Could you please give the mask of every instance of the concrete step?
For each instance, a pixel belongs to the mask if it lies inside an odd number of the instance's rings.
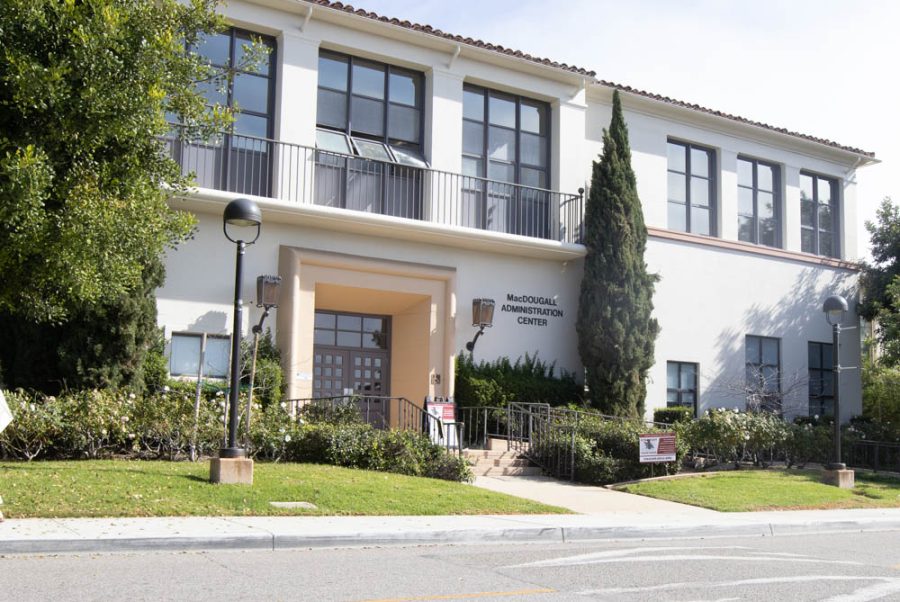
[[[531,464],[528,459],[512,457],[514,458],[500,458],[496,459],[488,458],[480,458],[474,462],[474,466],[487,468],[488,467],[514,467],[528,466]]]
[[[477,476],[539,476],[543,473],[540,467],[532,466],[514,467],[491,467],[480,470],[473,469],[473,473]]]
[[[519,457],[521,454],[516,451],[502,451],[480,450],[466,450],[462,453],[468,458],[473,459],[492,459],[515,458]]]

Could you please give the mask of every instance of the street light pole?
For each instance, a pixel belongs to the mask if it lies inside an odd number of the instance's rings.
[[[229,396],[229,417],[227,441],[226,447],[220,451],[220,458],[238,458],[246,456],[246,450],[237,446],[237,438],[239,395],[241,371],[242,309],[243,301],[241,295],[243,261],[246,245],[244,241],[238,240],[237,245],[233,315],[231,362],[231,380]]]
[[[846,469],[846,465],[842,461],[840,421],[840,375],[841,369],[839,352],[841,327],[840,323],[834,323],[832,327],[833,389],[833,404],[834,424],[833,429],[834,455],[834,459],[829,468],[833,470],[842,470]]]

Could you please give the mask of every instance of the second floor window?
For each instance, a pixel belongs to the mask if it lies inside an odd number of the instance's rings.
[[[781,412],[780,344],[780,340],[776,338],[747,335],[745,341],[746,377],[747,409],[753,411],[764,410]]]
[[[549,106],[542,102],[467,85],[464,88],[463,113],[463,175],[543,189],[549,189]]]
[[[668,170],[668,229],[712,236],[716,236],[715,219],[715,185],[715,152],[711,149],[701,147],[686,143],[669,140],[667,148]]]
[[[779,172],[777,167],[752,159],[739,157],[737,162],[738,180],[738,232],[739,240],[773,247],[780,247],[780,233],[781,229]]]
[[[801,251],[831,257],[839,257],[838,227],[837,181],[832,179],[809,173],[800,173],[801,206]]]
[[[395,147],[408,149],[420,155],[421,149],[423,84],[421,74],[393,66],[330,52],[322,51],[319,58],[319,73],[317,115],[317,126],[346,133],[352,136],[380,141]]]

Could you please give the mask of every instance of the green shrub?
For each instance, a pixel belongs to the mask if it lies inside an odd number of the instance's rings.
[[[501,407],[512,401],[523,403],[546,403],[556,407],[582,401],[583,387],[576,382],[573,374],[564,371],[557,377],[555,373],[555,364],[543,362],[536,356],[526,355],[513,363],[507,358],[501,358],[492,362],[475,363],[471,354],[461,353],[457,359],[455,386],[456,404],[461,407],[477,406]]]
[[[5,393],[6,400],[14,419],[0,435],[0,454],[4,457],[20,458],[30,461],[45,456],[56,443],[62,432],[63,419],[61,413],[61,406],[55,397],[49,397],[39,394],[30,394],[20,390]]]
[[[674,407],[659,408],[655,409],[653,415],[653,422],[671,425],[682,422],[688,422],[694,418],[694,413],[693,408],[685,406],[672,406]]]

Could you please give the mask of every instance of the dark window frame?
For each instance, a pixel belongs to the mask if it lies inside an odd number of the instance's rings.
[[[781,338],[756,335],[746,335],[744,344],[745,354],[745,374],[751,366],[755,370],[755,374],[764,374],[764,368],[769,367],[775,367],[775,372],[776,388],[772,396],[776,398],[775,403],[766,400],[765,395],[760,404],[760,409],[772,410],[776,409],[781,413],[782,409],[778,407],[782,393],[782,351]],[[763,342],[767,340],[776,342],[777,354],[777,364],[769,364],[764,362],[763,349]],[[757,341],[758,349],[759,363],[752,363],[746,359],[746,349],[751,339]],[[747,387],[751,387],[751,383],[747,382]]]
[[[335,327],[331,328],[319,327],[314,325],[314,340],[316,330],[326,330],[334,332],[351,332],[355,333],[358,331],[338,327],[338,320],[339,316],[357,317],[361,318],[361,327],[358,332],[361,336],[367,334],[363,325],[366,318],[375,318],[384,320],[384,326],[386,331],[385,336],[384,347],[367,347],[364,345],[357,346],[337,345],[337,336],[335,336],[335,344],[319,343],[313,345],[336,349],[346,349],[351,350],[356,349],[366,351],[383,351],[391,353],[392,333],[392,317],[389,315],[341,311],[322,309],[315,309],[314,316],[326,314],[335,316]]]
[[[799,176],[812,178],[812,190],[813,196],[810,200],[813,204],[814,209],[813,216],[813,225],[804,227],[802,220],[802,205],[804,201],[801,188],[801,251],[817,255],[840,259],[841,255],[841,222],[840,207],[841,209],[839,179],[802,169]],[[819,203],[818,185],[819,181],[827,182],[831,189],[831,197],[828,204],[831,214],[832,229],[830,231],[821,229],[819,221],[819,205],[824,203]],[[832,250],[830,254],[821,253],[821,233],[829,233],[832,238]],[[803,231],[811,231],[813,239],[813,249],[809,251],[803,249],[802,235]]]
[[[718,237],[718,214],[719,210],[718,187],[718,154],[715,148],[696,144],[673,138],[667,138],[667,156],[669,144],[684,147],[685,157],[685,171],[681,172],[672,169],[667,160],[667,173],[673,173],[681,175],[685,178],[685,201],[684,205],[685,215],[685,232],[703,236]],[[691,186],[692,178],[701,176],[693,176],[691,150],[696,150],[706,153],[708,158],[708,196],[709,202],[707,206],[709,213],[709,234],[695,232],[692,223],[691,209],[695,206],[692,201]],[[667,213],[669,204],[681,205],[681,203],[673,203],[668,197],[668,182],[667,184]],[[667,228],[674,229],[669,225],[667,219]],[[701,204],[696,207],[703,207]]]
[[[671,361],[667,361],[666,367],[667,371],[667,392],[666,407],[691,407],[695,417],[697,414],[697,410],[699,406],[699,363],[693,362]],[[690,365],[693,369],[694,380],[692,388],[681,389],[681,382],[682,368]],[[670,363],[678,366],[678,387],[674,389],[668,386],[668,372]],[[693,393],[694,402],[684,402],[682,399],[685,393]],[[670,402],[668,398],[670,393],[674,393],[677,397],[676,401]]]
[[[752,197],[753,214],[749,216],[740,213],[740,206],[738,206],[738,218],[742,217],[751,217],[753,226],[751,240],[747,241],[740,238],[740,225],[738,235],[739,240],[773,248],[783,248],[783,238],[782,195],[781,186],[782,178],[781,169],[778,164],[765,161],[746,156],[738,155],[738,162],[744,161],[751,164],[752,182],[750,187],[742,185],[738,176],[738,189],[750,189]],[[760,191],[758,174],[759,166],[767,167],[772,169],[772,190],[762,192],[771,192],[773,196],[773,217],[775,221],[775,238],[773,246],[760,241],[759,196]]]
[[[815,346],[819,362],[818,369],[808,365],[809,394],[808,399],[808,407],[809,415],[828,416],[833,416],[834,408],[834,382],[832,378],[831,385],[832,391],[830,396],[823,393],[825,378],[822,376],[826,373],[833,375],[833,354],[832,357],[832,365],[826,366],[823,361],[826,348],[833,352],[833,343],[827,342],[808,341],[808,357],[812,355]],[[825,405],[829,401],[831,406],[826,410]],[[816,394],[812,393],[815,386]]]
[[[476,155],[465,152],[465,143],[463,143],[462,157],[482,161],[482,172],[473,177],[494,180],[488,175],[491,162],[513,165],[514,171],[514,178],[511,184],[550,191],[552,187],[551,176],[552,108],[549,103],[530,97],[504,92],[483,86],[465,83],[462,90],[481,95],[483,99],[482,120],[478,121],[463,116],[463,123],[468,122],[482,126],[482,154]],[[542,135],[527,131],[523,133],[535,135],[546,140],[546,149],[544,153],[545,166],[522,162],[522,138],[521,109],[523,101],[537,105],[543,105],[546,117],[546,133]],[[514,132],[516,144],[515,160],[511,162],[490,158],[489,136],[491,127]],[[515,103],[516,122],[514,128],[490,122],[490,97],[511,101]],[[544,172],[545,186],[541,187],[523,184],[522,169]]]
[[[346,61],[347,67],[347,82],[346,90],[335,89],[321,84],[321,78],[317,83],[317,89],[345,95],[345,127],[341,128],[320,123],[317,114],[316,128],[343,133],[349,136],[380,142],[390,147],[394,146],[413,151],[424,157],[425,109],[425,82],[424,75],[416,70],[397,66],[379,61],[355,56],[322,48],[319,53],[319,60],[324,56],[333,60]],[[377,66],[384,69],[383,105],[382,135],[378,136],[352,129],[352,98],[357,97],[373,100],[378,100],[361,94],[353,94],[353,66],[356,61],[372,66]],[[415,108],[418,112],[418,143],[390,137],[390,105]],[[417,80],[415,106],[392,101],[390,95],[390,77],[392,73],[412,76]]]

